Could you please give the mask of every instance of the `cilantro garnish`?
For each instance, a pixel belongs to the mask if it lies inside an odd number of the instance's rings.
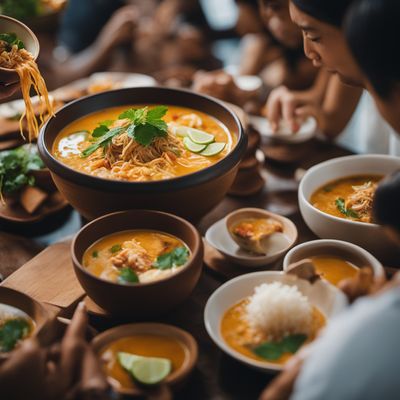
[[[0,33],[0,41],[2,41],[6,43],[7,44],[6,48],[7,52],[11,51],[12,47],[15,45],[20,49],[21,49],[25,48],[24,43],[19,39],[15,33]]]
[[[124,125],[109,129],[114,121],[104,121],[97,126],[92,133],[92,138],[99,139],[82,151],[81,156],[86,157],[90,155],[100,148],[106,149],[109,145],[114,137],[119,135],[124,132],[142,146],[147,146],[151,144],[155,138],[167,136],[167,123],[161,119],[165,116],[168,109],[166,106],[157,106],[150,110],[146,107],[138,109],[129,109],[120,114],[118,120],[128,120]]]
[[[125,284],[128,283],[138,283],[139,281],[137,274],[132,269],[128,267],[125,267],[120,270],[120,274],[118,277],[118,282],[121,283]]]
[[[157,257],[157,260],[153,263],[153,267],[162,270],[169,269],[175,266],[179,266],[184,265],[187,261],[189,256],[189,252],[186,247],[180,246],[171,251],[172,252],[165,253]]]
[[[337,198],[335,202],[336,205],[338,210],[343,214],[348,217],[357,219],[361,218],[359,216],[354,210],[346,208],[345,204],[345,200],[342,198]]]

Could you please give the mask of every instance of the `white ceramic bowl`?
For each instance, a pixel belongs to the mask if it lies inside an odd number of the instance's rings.
[[[286,218],[274,213],[262,209],[254,208],[243,208],[230,213],[229,215],[213,224],[207,231],[205,235],[206,240],[210,245],[216,249],[232,262],[243,266],[256,268],[257,267],[267,266],[277,260],[294,245],[297,239],[297,229],[293,222]],[[239,246],[232,238],[227,227],[227,220],[239,213],[244,218],[252,217],[265,218],[272,218],[281,222],[284,227],[284,233],[287,238],[287,244],[278,251],[263,255],[253,254],[243,250]]]
[[[321,255],[337,257],[341,257],[359,267],[368,266],[372,268],[375,277],[383,277],[385,273],[382,265],[374,256],[364,249],[351,243],[337,240],[324,239],[307,242],[297,245],[286,254],[283,263],[284,272],[288,270],[289,265],[297,262],[303,259]]]
[[[283,367],[266,361],[263,362],[251,359],[234,350],[226,343],[221,334],[220,329],[221,321],[224,314],[229,308],[254,293],[254,288],[263,283],[270,283],[278,281],[288,285],[296,285],[301,292],[308,298],[312,305],[316,306],[325,316],[328,320],[346,308],[348,303],[345,295],[339,290],[333,286],[321,280],[312,285],[308,281],[300,279],[293,275],[286,274],[278,271],[262,271],[242,275],[227,282],[221,286],[210,296],[205,307],[204,318],[206,329],[212,339],[219,348],[226,353],[241,362],[249,366],[268,372],[279,372]]]
[[[358,245],[366,249],[382,260],[392,260],[400,256],[400,250],[395,247],[386,236],[382,227],[376,224],[353,221],[333,216],[323,212],[312,206],[309,200],[312,194],[322,186],[334,180],[351,176],[372,174],[379,175],[386,175],[400,169],[400,157],[381,155],[355,155],[332,159],[316,165],[308,170],[300,182],[298,194],[300,210],[304,220],[310,229],[319,237],[325,239],[335,239],[347,241]]]

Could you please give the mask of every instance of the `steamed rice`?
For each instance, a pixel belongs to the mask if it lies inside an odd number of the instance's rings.
[[[312,328],[312,307],[307,298],[300,292],[296,286],[291,286],[283,284],[279,282],[275,282],[268,284],[265,283],[255,288],[255,293],[249,299],[246,309],[246,318],[249,325],[254,331],[264,335],[270,340],[279,340],[288,335],[295,334],[301,334],[310,335]]]

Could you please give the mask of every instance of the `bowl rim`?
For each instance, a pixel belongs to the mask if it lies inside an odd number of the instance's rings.
[[[247,138],[240,120],[236,114],[223,102],[210,96],[199,94],[193,91],[186,89],[177,89],[168,87],[150,86],[121,88],[85,96],[68,103],[61,108],[51,117],[47,120],[40,130],[37,144],[39,152],[46,165],[52,172],[69,181],[79,184],[102,190],[111,190],[122,191],[131,190],[137,192],[141,190],[148,193],[153,192],[177,190],[190,188],[209,181],[225,174],[235,165],[238,165],[247,147]],[[69,167],[57,159],[47,147],[45,140],[47,130],[58,115],[65,113],[67,109],[75,105],[95,99],[104,98],[120,93],[128,93],[133,91],[144,92],[162,92],[196,97],[215,104],[232,118],[235,124],[238,129],[237,140],[236,144],[228,154],[214,164],[200,170],[181,176],[162,180],[150,181],[135,181],[119,180],[103,178],[81,172]],[[112,107],[99,108],[91,113],[87,113],[86,116],[103,110]],[[129,106],[135,106],[135,101],[124,105]],[[74,121],[85,116],[84,115],[64,125],[65,127]],[[145,104],[162,104],[158,102],[147,103]],[[195,110],[202,111],[196,108],[193,108]],[[180,107],[188,107],[184,105]]]
[[[369,259],[374,266],[371,265],[375,277],[384,277],[385,274],[382,263],[372,254],[363,248],[355,244],[341,240],[333,239],[317,239],[301,243],[297,245],[288,251],[283,260],[283,271],[287,271],[287,269],[290,264],[290,258],[298,251],[302,249],[312,248],[317,245],[331,245],[344,248],[350,251],[358,254],[362,256],[366,259]]]
[[[121,331],[121,336],[115,339],[107,340],[107,344],[109,344],[116,340],[135,334],[133,333],[122,334],[126,330],[130,330],[136,328],[148,328],[149,333],[152,330],[154,335],[161,335],[156,332],[164,332],[165,334],[160,333],[162,336],[173,337],[171,333],[175,332],[179,338],[175,338],[185,349],[185,358],[183,364],[175,371],[163,382],[161,384],[173,385],[186,377],[194,368],[198,359],[198,345],[192,334],[181,328],[170,324],[149,322],[139,322],[115,326],[100,333],[93,338],[91,342],[95,349],[97,355],[105,345],[98,348],[98,341],[105,340],[104,337],[117,333]],[[138,393],[138,390],[134,388],[114,388],[118,393],[127,394],[134,394]]]
[[[326,218],[329,220],[361,227],[369,227],[373,229],[382,227],[376,223],[355,221],[344,218],[340,218],[324,212],[313,206],[308,198],[307,200],[304,193],[304,188],[305,182],[309,176],[317,171],[321,168],[332,165],[339,164],[343,161],[351,161],[359,159],[373,159],[380,160],[378,159],[386,160],[397,161],[400,169],[400,158],[395,156],[380,154],[358,154],[346,156],[337,157],[317,164],[308,169],[300,182],[298,190],[298,200],[300,204],[303,203],[305,207],[322,217]],[[335,180],[346,178],[346,176],[340,177]],[[354,174],[347,176],[354,176]]]
[[[254,360],[243,355],[229,346],[222,337],[218,338],[215,334],[215,330],[212,325],[209,318],[211,311],[212,304],[215,300],[215,298],[232,285],[239,281],[248,279],[250,277],[262,277],[267,275],[274,276],[288,276],[294,280],[300,279],[293,275],[289,275],[284,271],[278,271],[264,270],[262,271],[257,271],[243,274],[227,281],[217,288],[208,299],[204,310],[203,317],[204,322],[207,332],[215,344],[223,351],[230,356],[243,363],[254,368],[262,370],[266,372],[270,371],[279,372],[283,370],[284,366],[276,364]],[[340,290],[328,283],[321,281],[325,286],[343,298],[344,294],[340,294]],[[219,323],[220,324],[223,315],[219,315]],[[241,300],[238,299],[232,306]]]
[[[253,261],[257,260],[261,260],[266,261],[273,257],[277,257],[288,251],[294,246],[298,239],[298,230],[296,224],[288,218],[273,212],[259,208],[253,207],[244,207],[233,211],[221,219],[217,221],[208,228],[206,232],[205,237],[208,243],[214,247],[220,252],[229,256],[236,259],[243,260]],[[222,226],[222,221],[224,221],[224,225],[227,229],[227,224],[228,218],[235,214],[240,212],[259,212],[262,214],[267,215],[271,218],[275,218],[278,217],[283,220],[294,228],[295,235],[294,239],[290,241],[290,244],[280,251],[271,254],[263,255],[237,255],[223,249],[219,246],[215,246],[214,243],[207,239],[207,234],[211,228],[216,226],[219,222]]]
[[[71,256],[74,266],[78,267],[80,271],[92,279],[94,279],[113,286],[128,288],[133,288],[154,286],[174,279],[192,265],[195,258],[202,251],[202,242],[200,234],[194,226],[188,221],[180,217],[170,213],[155,210],[137,209],[119,211],[107,214],[97,218],[84,225],[75,235],[72,241],[70,249]],[[88,229],[102,220],[114,218],[116,215],[131,214],[131,213],[135,214],[140,213],[163,215],[168,217],[168,218],[177,220],[180,224],[185,225],[191,232],[195,239],[193,252],[190,248],[192,254],[191,257],[186,264],[179,268],[176,272],[169,276],[158,280],[147,282],[130,285],[123,284],[102,278],[99,277],[88,271],[77,258],[75,251],[76,244],[81,234],[83,234],[86,229]],[[123,232],[121,230],[112,232],[114,233]],[[107,235],[103,235],[102,238],[112,234],[111,232]],[[181,240],[188,246],[180,237],[179,239]]]
[[[29,36],[31,36],[32,39],[35,44],[36,48],[36,52],[35,54],[31,53],[35,61],[36,61],[37,58],[40,52],[40,44],[38,39],[32,30],[24,23],[16,19],[9,16],[3,15],[1,15],[0,18],[3,19],[7,20],[19,26],[23,29],[28,32]],[[15,69],[0,67],[0,70],[6,71],[8,72],[15,71]]]

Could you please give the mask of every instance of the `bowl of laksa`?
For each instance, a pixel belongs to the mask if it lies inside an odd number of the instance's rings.
[[[162,314],[179,304],[189,296],[200,276],[203,256],[203,245],[199,233],[190,223],[179,217],[162,212],[143,210],[129,210],[131,211],[118,212],[101,217],[84,226],[77,234],[72,245],[72,258],[77,278],[88,295],[97,305],[114,315],[142,317]]]
[[[227,282],[216,290],[209,299],[206,306],[204,316],[206,328],[213,341],[226,353],[241,362],[250,366],[264,371],[273,372],[280,371],[288,360],[303,346],[313,341],[319,332],[328,322],[331,317],[346,307],[347,303],[346,296],[334,287],[321,280],[313,284],[294,275],[271,271],[263,271],[243,275]]]
[[[219,101],[187,91],[155,87],[142,87],[122,89],[98,94],[74,101],[57,112],[56,118],[50,118],[42,130],[39,140],[39,151],[44,161],[52,173],[56,185],[72,205],[88,219],[123,209],[144,208],[172,212],[193,220],[199,219],[221,200],[233,182],[240,161],[245,151],[247,140],[240,123],[235,114]]]
[[[310,259],[318,275],[333,285],[338,286],[340,282],[346,279],[355,277],[358,273],[360,268],[365,267],[371,267],[374,278],[383,278],[385,275],[382,264],[371,254],[362,248],[351,243],[342,241],[325,239],[306,242],[298,245],[289,251],[286,255],[283,262],[283,267],[284,271],[288,271],[292,265],[304,259]]]
[[[198,350],[196,341],[189,333],[173,326],[155,323],[138,323],[119,326],[106,331],[94,338],[93,343],[94,348],[99,357],[103,369],[113,390],[121,395],[144,396],[151,390],[158,390],[171,396],[170,390],[178,390],[182,385],[194,367],[198,356]]]
[[[336,239],[351,242],[364,248],[385,262],[391,263],[400,256],[400,252],[387,238],[383,228],[374,222],[372,209],[375,190],[384,176],[392,173],[400,168],[400,158],[383,155],[356,155],[336,158],[316,165],[308,170],[300,182],[299,191],[299,204],[301,213],[306,223],[313,232],[322,239]]]

